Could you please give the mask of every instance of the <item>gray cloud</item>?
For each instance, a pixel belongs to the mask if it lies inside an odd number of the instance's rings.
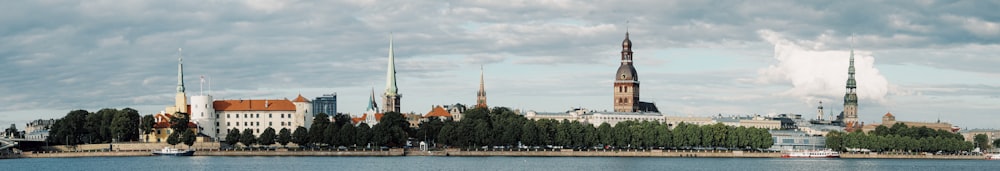
[[[649,57],[656,50],[679,48],[703,48],[731,50],[759,61],[770,60],[771,45],[758,35],[757,30],[771,30],[801,44],[813,44],[819,50],[844,49],[850,46],[849,35],[856,35],[855,47],[873,52],[878,64],[908,64],[997,75],[995,51],[1000,36],[998,2],[982,1],[873,2],[845,1],[819,2],[777,1],[755,2],[711,1],[529,1],[521,2],[475,1],[380,2],[360,1],[97,1],[78,2],[18,1],[6,3],[0,9],[0,60],[3,64],[0,80],[0,110],[11,111],[113,107],[168,104],[172,98],[176,64],[176,48],[184,48],[188,90],[196,90],[198,75],[205,75],[211,80],[215,94],[224,98],[259,97],[287,97],[298,91],[356,90],[373,84],[379,88],[383,80],[389,33],[394,34],[395,50],[402,81],[448,85],[467,84],[453,77],[465,77],[470,65],[485,64],[502,68],[511,65],[537,68],[542,74],[521,78],[498,78],[489,81],[500,102],[516,103],[518,95],[546,95],[574,97],[608,94],[603,67],[614,69],[627,19],[638,56]],[[770,110],[739,105],[748,101],[787,103],[773,108],[791,107],[802,103],[793,99],[776,98],[757,89],[781,91],[789,85],[751,85],[736,80],[753,78],[753,68],[740,68],[744,72],[722,71],[678,74],[648,73],[643,77],[651,90],[649,96],[680,113],[710,113],[715,105],[725,111]],[[925,95],[946,96],[966,94],[931,91]],[[645,61],[671,61],[670,56]],[[574,71],[551,72],[553,67]],[[420,96],[432,96],[435,92],[415,93]],[[717,98],[728,94],[751,94]],[[607,104],[587,101],[579,104]]]

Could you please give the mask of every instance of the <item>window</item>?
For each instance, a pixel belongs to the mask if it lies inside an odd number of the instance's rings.
[[[229,118],[231,116],[229,114],[225,115],[228,116],[225,118]]]
[[[217,127],[221,124],[219,122],[215,122],[215,126]]]
[[[230,126],[230,122],[226,122],[227,124],[225,125]]]
[[[268,114],[268,118],[273,118],[272,115],[274,114]]]
[[[280,118],[284,118],[284,114],[280,114]]]
[[[273,126],[273,123],[272,122],[268,122],[269,124],[269,126]]]
[[[260,118],[259,112],[258,114],[256,114],[255,118],[256,116],[256,118]]]
[[[255,126],[256,124],[256,126],[260,126],[259,122],[256,122]]]

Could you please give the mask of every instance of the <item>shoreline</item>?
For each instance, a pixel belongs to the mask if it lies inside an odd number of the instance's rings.
[[[286,149],[266,150],[202,150],[195,152],[194,156],[287,156],[291,157],[300,156],[332,157],[349,156],[389,157],[422,156],[455,157],[588,157],[646,157],[669,158],[781,158],[781,153],[777,152],[722,151],[702,150],[605,150],[575,151],[571,149],[523,150],[473,150],[449,149],[430,151],[421,151],[414,149],[406,149],[397,148],[384,150],[338,150],[334,149],[312,150],[290,150]],[[132,157],[155,156],[151,154],[151,150],[104,150],[102,151],[53,152],[26,152],[21,154],[19,158],[64,158],[87,157]],[[985,160],[985,156],[977,155],[930,155],[908,154],[846,153],[841,155],[841,159],[923,159],[946,160]]]

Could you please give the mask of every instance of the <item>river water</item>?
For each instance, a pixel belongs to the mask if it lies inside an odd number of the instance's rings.
[[[536,170],[559,171],[608,170],[778,170],[820,170],[843,171],[870,170],[905,171],[924,170],[959,170],[963,171],[976,170],[1000,170],[1000,161],[976,160],[933,160],[911,159],[793,159],[771,158],[656,158],[634,157],[429,157],[414,156],[406,157],[216,157],[200,156],[186,157],[152,156],[150,157],[101,157],[79,158],[44,158],[0,160],[0,170],[41,170],[52,171],[85,170],[171,171],[188,170],[287,170],[291,171],[308,170]]]

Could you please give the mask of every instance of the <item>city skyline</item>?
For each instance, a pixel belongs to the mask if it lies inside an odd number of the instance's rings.
[[[490,106],[504,106],[527,110],[556,112],[578,107],[611,112],[613,74],[619,62],[620,43],[628,27],[634,46],[634,63],[642,81],[642,101],[654,102],[665,116],[699,116],[795,113],[814,118],[819,100],[836,115],[843,109],[849,50],[855,49],[859,103],[859,120],[866,123],[878,122],[882,115],[890,111],[901,120],[930,122],[939,119],[964,128],[996,128],[994,111],[1000,110],[1000,69],[996,69],[1000,20],[984,2],[914,3],[825,2],[819,5],[777,1],[717,6],[716,2],[650,2],[636,3],[598,2],[592,3],[551,1],[504,4],[465,2],[415,2],[383,3],[357,2],[285,2],[281,1],[211,2],[190,1],[154,2],[141,1],[125,3],[46,4],[42,2],[16,2],[4,9],[13,12],[0,20],[12,26],[2,30],[2,57],[6,65],[0,93],[7,95],[0,106],[0,124],[16,123],[20,127],[29,120],[63,117],[69,110],[132,107],[144,114],[153,114],[172,104],[176,73],[177,48],[183,48],[188,94],[199,94],[198,77],[204,75],[211,83],[211,94],[218,99],[294,98],[299,92],[310,99],[323,94],[338,93],[338,111],[359,115],[364,112],[370,89],[384,89],[389,36],[393,34],[399,94],[406,95],[401,104],[402,112],[426,113],[434,105],[458,104],[475,105],[480,81],[476,71],[483,65]]]

